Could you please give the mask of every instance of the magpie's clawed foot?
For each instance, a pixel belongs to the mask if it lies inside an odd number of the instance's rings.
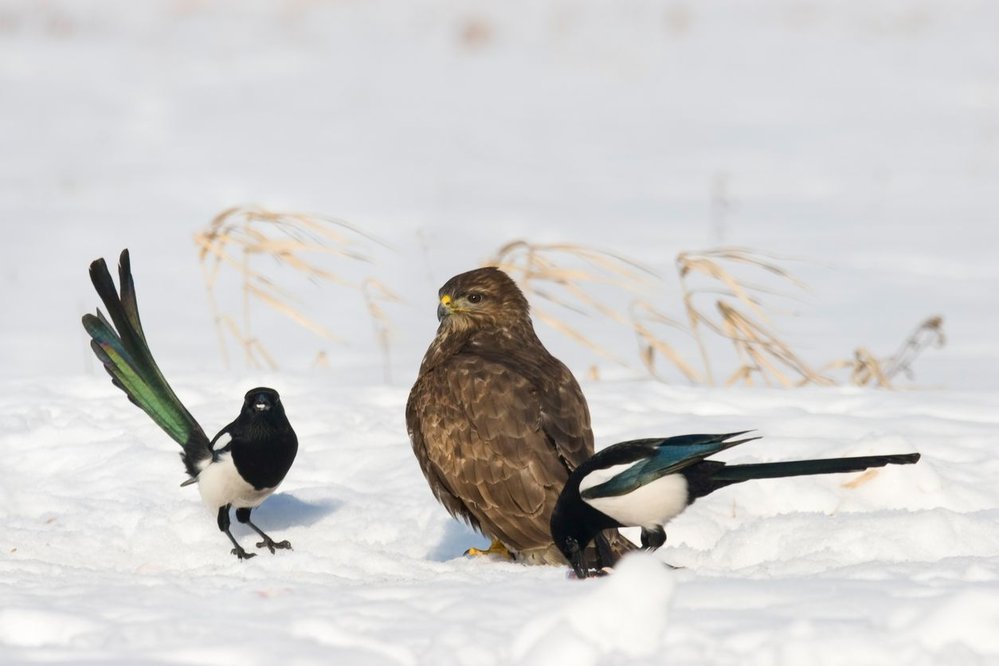
[[[666,535],[664,529],[661,527],[650,529],[643,527],[641,531],[641,542],[642,548],[648,551],[654,551],[661,547],[666,541]]]
[[[247,525],[256,532],[263,540],[256,543],[256,548],[267,548],[273,555],[277,549],[287,549],[291,551],[292,547],[289,541],[285,540],[278,542],[275,541],[258,527],[250,520],[250,508],[239,508],[236,512],[237,520]]]
[[[605,577],[614,573],[612,567],[604,567],[600,568],[590,568],[582,571],[582,576],[579,571],[570,570],[567,574],[567,578],[584,580],[582,579]]]
[[[268,548],[273,555],[276,549],[285,549],[292,550],[292,547],[289,541],[285,540],[278,542],[276,542],[269,537],[265,536],[263,541],[258,542],[256,545],[257,548]]]
[[[237,556],[237,558],[241,560],[248,559],[255,557],[257,553],[251,553],[246,551],[238,545],[232,549],[231,553]]]

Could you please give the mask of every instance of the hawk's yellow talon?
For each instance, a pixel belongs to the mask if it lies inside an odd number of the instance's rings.
[[[483,550],[478,548],[470,548],[465,551],[464,555],[469,557],[488,556],[497,556],[505,559],[512,560],[513,556],[505,546],[500,541],[493,539],[488,549]]]

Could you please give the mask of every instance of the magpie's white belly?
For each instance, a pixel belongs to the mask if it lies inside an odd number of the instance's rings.
[[[221,455],[218,460],[211,462],[202,468],[198,476],[198,488],[205,503],[214,508],[231,504],[237,508],[254,507],[259,506],[275,489],[269,488],[258,490],[244,480],[239,474],[233,462],[231,453],[227,452]]]
[[[687,507],[688,487],[686,479],[680,474],[670,474],[655,480],[625,495],[582,500],[599,511],[613,518],[624,526],[638,526],[651,529],[665,524],[682,512]],[[587,487],[598,484],[590,483]],[[589,481],[589,476],[584,481]]]

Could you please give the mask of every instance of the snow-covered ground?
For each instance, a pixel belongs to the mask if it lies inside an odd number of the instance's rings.
[[[999,663],[999,467],[993,445],[999,414],[999,268],[999,6],[988,2],[597,2],[189,2],[0,2],[0,306],[0,663],[579,664],[862,664]],[[597,361],[604,380],[584,380],[599,447],[631,437],[756,428],[765,438],[726,453],[733,462],[920,451],[921,463],[876,473],[742,484],[700,501],[672,524],[661,552],[629,558],[612,577],[578,583],[559,570],[463,559],[463,549],[484,542],[436,505],[411,454],[403,422],[405,396],[434,327],[435,290],[448,276],[475,266],[509,240],[595,245],[645,263],[668,281],[675,253],[725,242],[778,254],[811,289],[777,325],[814,364],[848,356],[858,344],[889,354],[920,319],[943,314],[948,345],[917,360],[914,390],[710,388],[663,384],[595,359],[550,328],[538,327],[545,342],[581,376]],[[247,387],[264,383],[278,388],[302,442],[299,458],[281,490],[255,513],[264,528],[296,549],[239,563],[183,476],[173,443],[113,388],[91,358],[78,317],[98,304],[85,274],[88,261],[131,247],[143,319],[154,353],[182,399],[211,432],[231,420]],[[347,290],[301,284],[302,305],[346,338],[343,344],[322,343],[262,314],[256,328],[281,363],[280,373],[223,368],[191,237],[224,207],[248,202],[340,216],[386,243],[363,246],[375,259],[367,269],[404,298],[386,309],[395,326],[388,382],[361,299]],[[634,338],[593,321],[594,335],[628,352]],[[310,368],[320,347],[329,355],[330,367]]]
[[[609,579],[569,581],[564,570],[462,559],[463,549],[484,543],[435,504],[411,455],[402,424],[405,388],[339,386],[307,376],[274,376],[302,442],[300,456],[282,489],[255,513],[262,528],[291,541],[295,550],[238,562],[194,489],[178,489],[183,473],[170,441],[110,386],[93,378],[56,378],[3,385],[3,537],[0,655],[5,663],[41,661],[112,662],[431,664],[582,663],[972,663],[999,655],[999,515],[992,433],[999,424],[994,395],[963,392],[881,393],[845,389],[795,392],[671,388],[647,382],[587,383],[601,444],[642,435],[757,426],[766,438],[733,451],[728,459],[748,461],[919,450],[925,457],[914,467],[889,468],[852,488],[853,475],[742,484],[704,499],[671,524],[667,545],[655,556],[637,555]],[[246,381],[185,375],[176,387],[205,423],[224,424],[237,408]],[[255,535],[239,526],[235,533],[248,546]],[[666,571],[657,559],[683,568]]]

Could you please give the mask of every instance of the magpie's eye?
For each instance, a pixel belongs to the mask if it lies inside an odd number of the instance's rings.
[[[482,300],[483,296],[479,293],[472,293],[468,295],[467,300],[471,303],[478,303]]]

